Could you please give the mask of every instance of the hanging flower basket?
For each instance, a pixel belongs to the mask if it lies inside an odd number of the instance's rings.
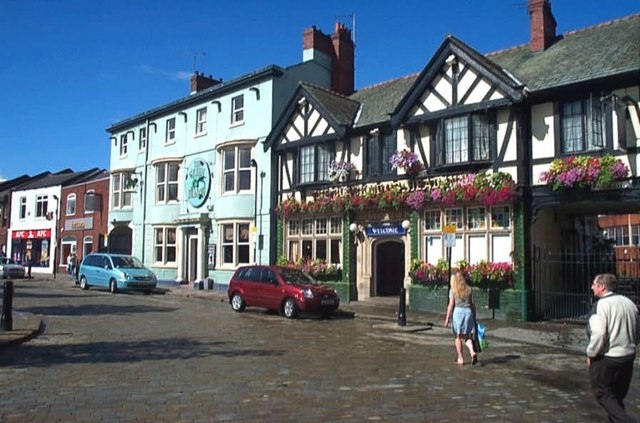
[[[417,154],[406,149],[396,151],[391,157],[390,162],[393,169],[402,169],[408,176],[412,177],[416,177],[424,167]]]
[[[551,163],[548,171],[542,172],[539,178],[540,182],[546,183],[553,191],[562,189],[573,188],[601,189],[610,187],[614,182],[626,179],[629,173],[629,168],[620,160],[609,154],[599,156],[589,156],[585,155],[577,156],[571,156],[560,159],[555,159]]]

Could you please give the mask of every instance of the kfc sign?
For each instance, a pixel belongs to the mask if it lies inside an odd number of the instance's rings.
[[[12,239],[45,239],[51,237],[51,229],[44,229],[42,230],[29,230],[13,231],[12,235]]]

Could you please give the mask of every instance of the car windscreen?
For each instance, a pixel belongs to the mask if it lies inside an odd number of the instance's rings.
[[[135,257],[129,256],[113,256],[112,259],[115,268],[136,268],[140,269],[144,267],[141,261]]]
[[[284,281],[288,284],[316,284],[317,282],[311,277],[307,274],[297,269],[292,269],[284,268],[279,270],[280,275]]]

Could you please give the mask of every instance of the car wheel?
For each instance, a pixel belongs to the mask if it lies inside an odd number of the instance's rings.
[[[241,312],[245,309],[245,305],[244,301],[239,293],[234,293],[231,299],[231,305],[232,309],[236,312]]]
[[[283,313],[286,318],[292,319],[296,317],[298,313],[298,310],[296,304],[294,300],[290,298],[287,298],[284,303],[283,308]]]
[[[84,290],[86,290],[90,287],[89,286],[88,282],[85,276],[82,276],[80,279],[80,288]]]
[[[116,279],[111,279],[109,283],[109,291],[113,294],[117,293],[118,291],[117,284],[115,280]]]

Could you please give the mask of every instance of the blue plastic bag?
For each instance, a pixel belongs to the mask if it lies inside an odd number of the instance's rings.
[[[486,341],[485,332],[485,325],[481,323],[477,323],[477,337],[479,345],[481,349],[481,350],[485,350],[489,345],[487,339]]]

